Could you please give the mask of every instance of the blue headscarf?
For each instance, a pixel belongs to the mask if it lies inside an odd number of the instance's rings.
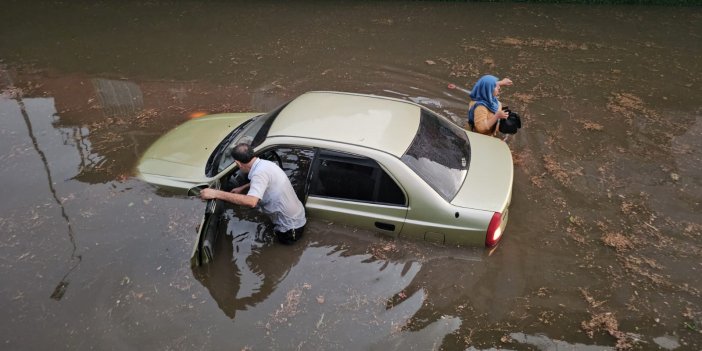
[[[472,100],[476,102],[476,105],[482,105],[495,114],[499,106],[499,101],[493,94],[493,93],[498,81],[497,77],[490,75],[483,75],[476,83],[471,91],[470,96]]]

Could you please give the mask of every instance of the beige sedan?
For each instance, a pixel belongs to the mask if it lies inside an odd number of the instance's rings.
[[[144,154],[138,165],[139,176],[147,182],[184,194],[193,194],[205,186],[228,190],[239,185],[247,178],[240,174],[230,155],[232,147],[244,141],[253,145],[259,157],[277,162],[288,175],[299,197],[305,205],[308,216],[363,227],[397,237],[405,237],[444,244],[494,247],[501,240],[507,221],[513,181],[513,164],[510,150],[502,140],[462,130],[444,117],[420,105],[408,101],[378,96],[336,92],[308,92],[266,114],[250,113],[218,114],[191,120],[177,127],[156,141]],[[193,255],[193,264],[210,261],[218,233],[211,224],[221,213],[222,204],[210,200]]]

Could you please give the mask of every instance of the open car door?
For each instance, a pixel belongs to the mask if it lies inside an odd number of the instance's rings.
[[[191,258],[191,266],[199,266],[208,263],[214,259],[215,245],[220,235],[225,230],[221,228],[221,218],[226,206],[222,200],[208,200],[205,209],[205,213],[198,229],[198,234]],[[221,178],[216,180],[211,184],[211,188],[225,191],[229,191],[248,182],[246,175],[239,168],[234,168],[231,173],[227,174]],[[199,195],[200,188],[192,188],[189,193],[191,195]]]
[[[281,169],[285,172],[290,181],[293,188],[299,200],[305,206],[309,190],[311,172],[310,171],[316,155],[317,149],[291,146],[275,146],[277,147],[268,148],[262,151],[259,157],[262,159],[268,160],[279,165]]]
[[[259,152],[258,157],[275,163],[284,170],[301,202],[305,204],[309,187],[310,170],[315,156],[315,150],[308,148],[286,147],[272,147]],[[214,260],[215,245],[219,237],[224,231],[220,220],[226,206],[221,200],[207,200],[204,216],[198,230],[198,235],[191,258],[191,266],[199,266]],[[211,187],[220,190],[227,191],[248,183],[247,175],[236,168],[231,172],[213,183]],[[194,188],[190,190],[190,195],[198,195],[201,188]]]
[[[223,210],[223,203],[219,200],[208,200],[206,204],[204,216],[198,228],[198,234],[191,258],[191,266],[199,266],[213,260],[214,256],[214,245],[220,232],[219,227],[219,219]],[[200,188],[192,188],[189,193],[191,195],[199,195]],[[211,188],[220,189],[219,181],[216,181]]]

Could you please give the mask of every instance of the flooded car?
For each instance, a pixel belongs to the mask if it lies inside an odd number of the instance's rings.
[[[352,225],[399,237],[411,238],[444,244],[494,247],[500,241],[507,222],[513,182],[513,165],[511,152],[503,141],[463,130],[446,118],[420,105],[404,100],[378,96],[336,92],[308,92],[266,114],[250,113],[218,114],[191,120],[177,127],[156,141],[144,154],[138,165],[139,177],[147,182],[183,194],[195,194],[203,187],[231,190],[247,181],[230,155],[232,147],[240,143],[250,143],[255,149],[258,157],[276,162],[288,175],[298,196],[305,205],[308,216]],[[194,265],[211,260],[217,235],[215,224],[224,204],[209,200],[192,259]]]

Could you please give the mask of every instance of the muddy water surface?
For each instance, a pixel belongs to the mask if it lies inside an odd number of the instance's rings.
[[[0,180],[4,184],[0,204],[0,324],[2,349],[339,349],[447,350],[660,349],[698,350],[702,348],[702,233],[702,137],[702,10],[694,8],[388,2],[253,4],[232,2],[7,2],[0,12]],[[467,107],[465,94],[446,88],[449,82],[468,88],[480,75],[488,73],[510,78],[516,83],[503,91],[502,101],[522,114],[525,128],[508,141],[516,162],[514,192],[507,235],[496,250],[442,247],[387,238],[334,223],[311,222],[303,241],[289,248],[270,241],[270,227],[259,215],[234,207],[227,210],[216,262],[191,270],[189,259],[204,204],[197,199],[164,195],[133,177],[139,155],[161,135],[196,114],[235,111],[266,111],[308,90],[341,90],[411,99],[461,123]]]

